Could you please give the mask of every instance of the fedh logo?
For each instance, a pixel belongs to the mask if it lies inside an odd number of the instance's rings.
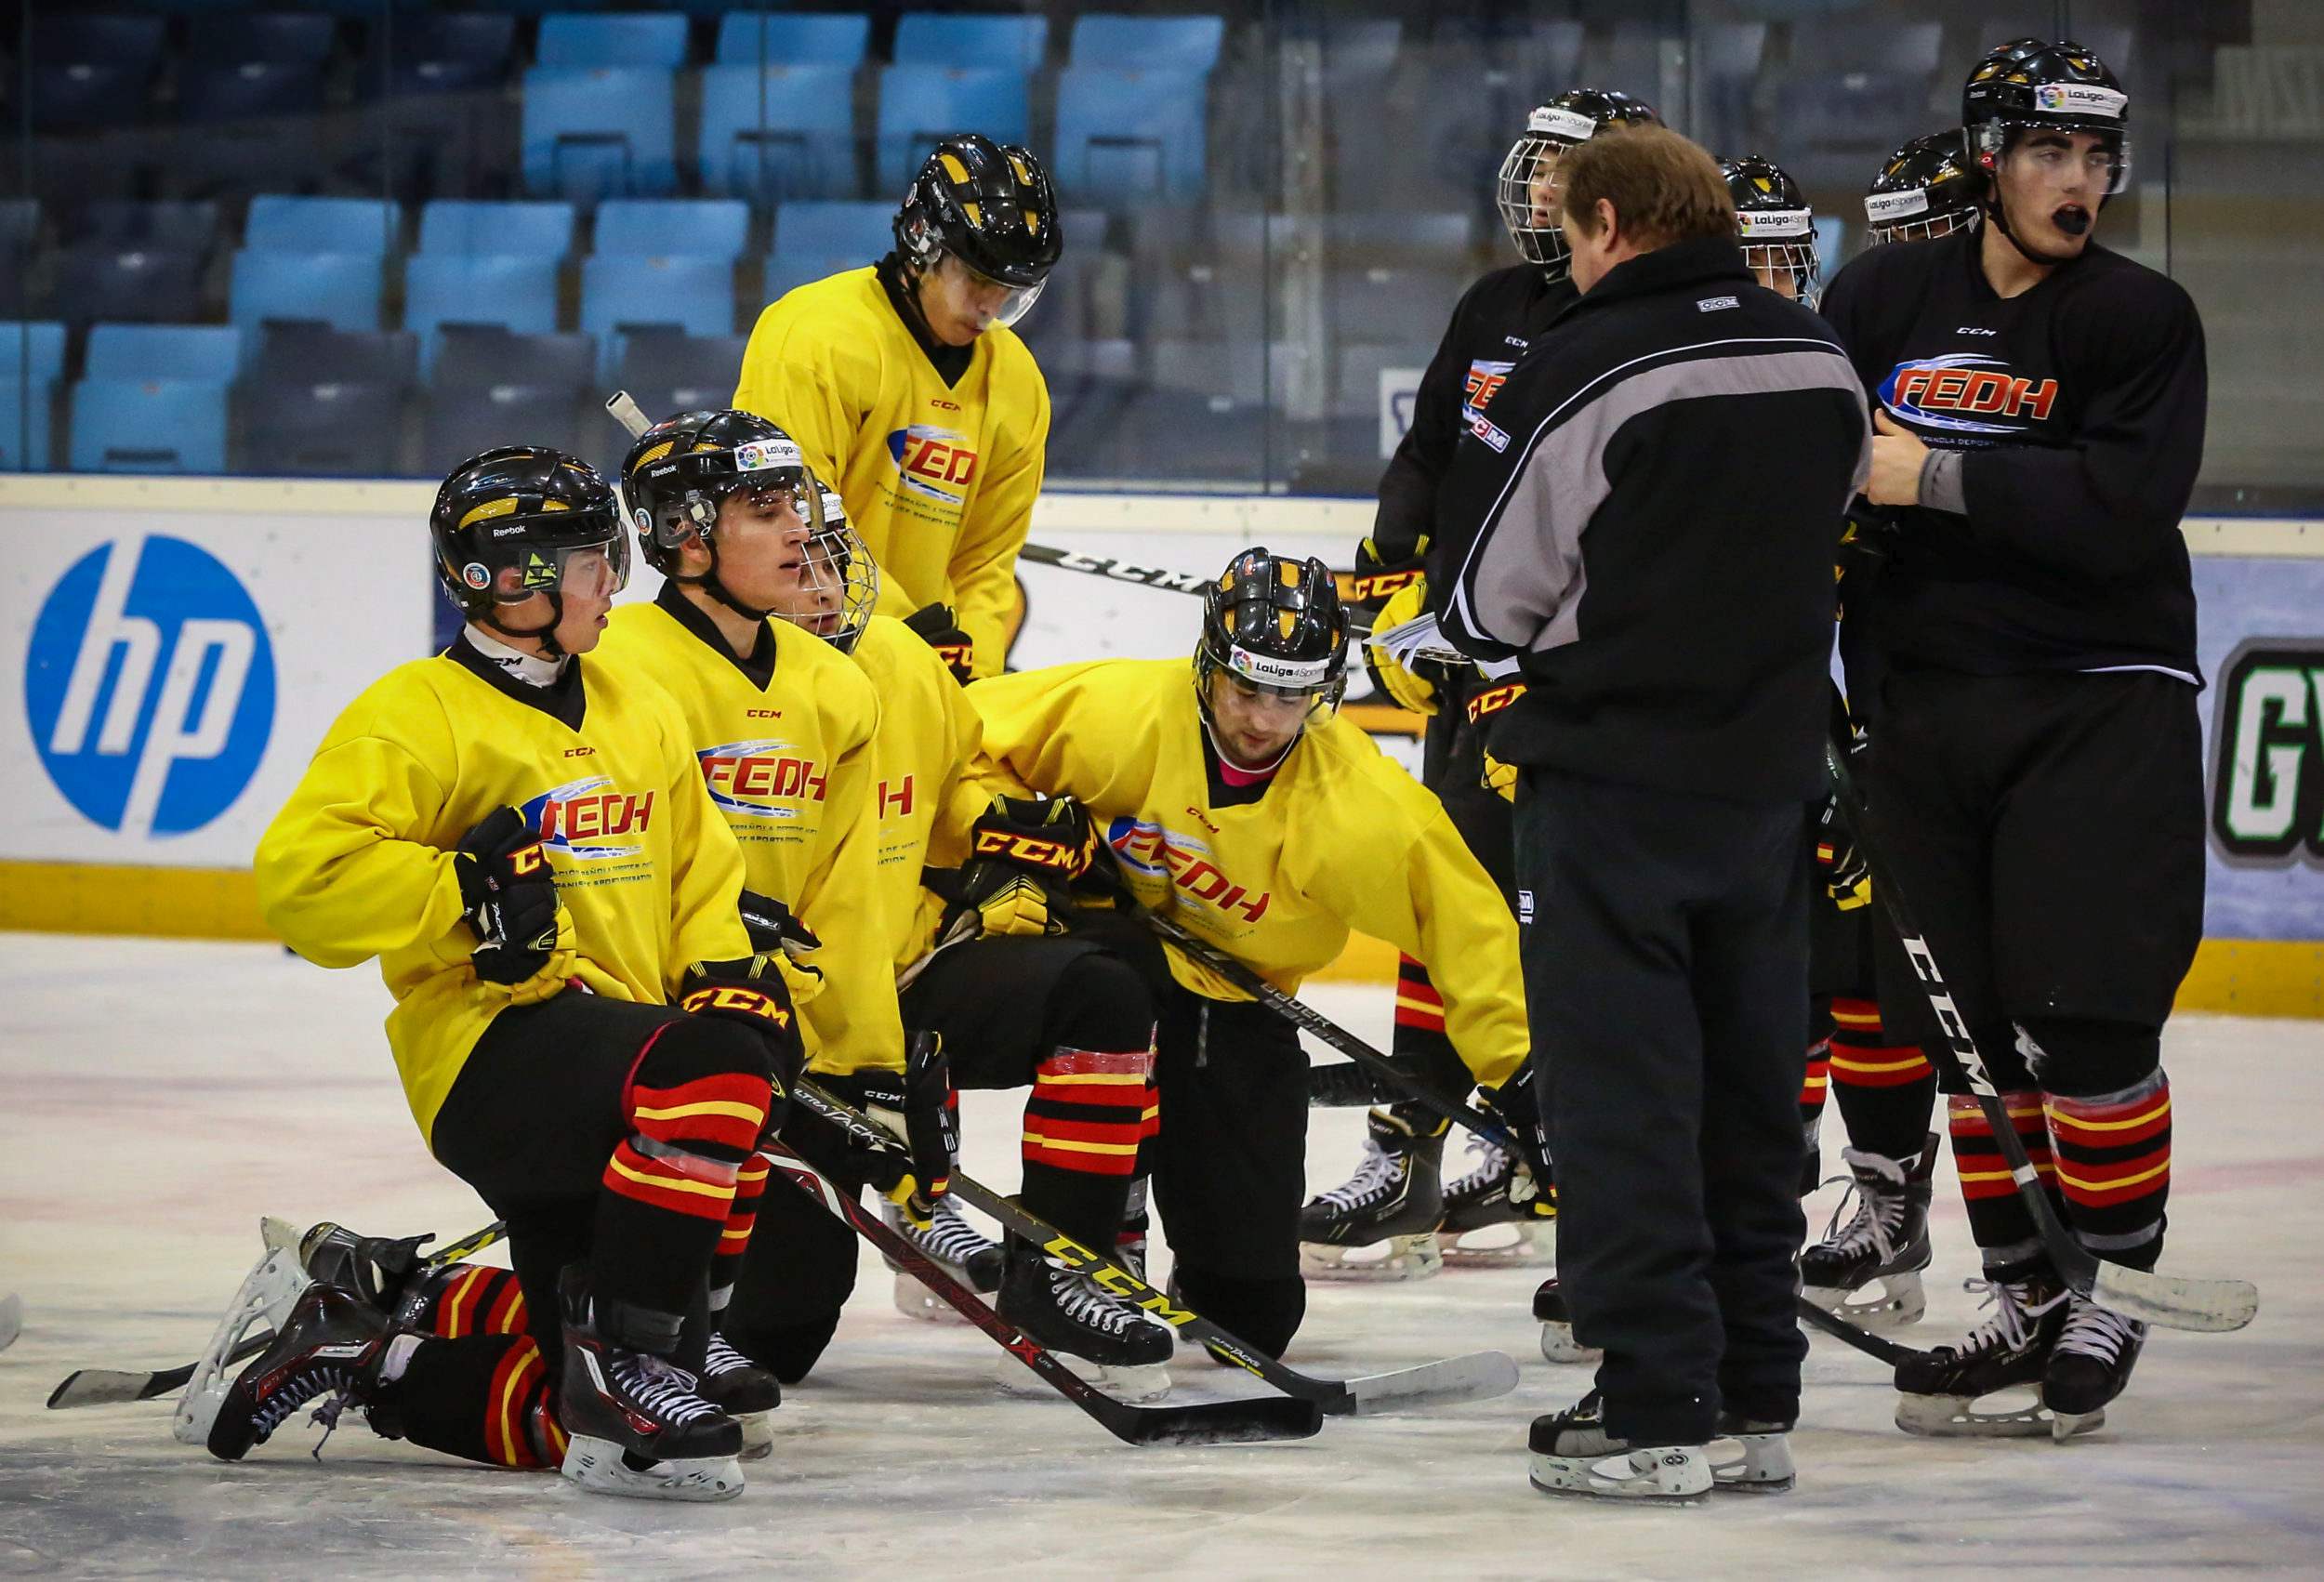
[[[635,857],[643,848],[633,837],[642,833],[650,822],[654,793],[630,794],[613,789],[610,777],[596,776],[567,783],[526,802],[521,810],[528,825],[537,833],[543,846],[583,862]]]
[[[1153,822],[1126,816],[1116,817],[1108,825],[1107,839],[1122,864],[1135,873],[1151,877],[1165,877],[1186,897],[1256,924],[1265,915],[1272,896],[1264,892],[1255,895],[1227,877],[1210,859],[1208,847],[1202,841]]]
[[[225,811],[250,783],[268,745],[275,712],[276,677],[264,622],[250,595],[233,573],[202,548],[182,539],[132,533],[98,547],[72,564],[49,593],[33,623],[26,661],[25,705],[33,740],[48,777],[70,803],[93,824],[131,836],[177,835],[203,828]]]
[[[1925,428],[1980,434],[2016,434],[2049,417],[2060,391],[2056,378],[2036,381],[2013,372],[1999,359],[1978,353],[1954,353],[1898,363],[1879,386],[1878,396],[1882,405],[1898,419]]]
[[[917,423],[889,434],[888,445],[903,487],[925,497],[957,506],[963,501],[975,471],[978,457],[966,435],[951,429]]]
[[[706,747],[697,752],[708,793],[715,805],[730,817],[773,820],[797,820],[800,811],[791,803],[824,800],[828,777],[815,761],[786,751],[793,744],[779,739],[757,739]]]
[[[2324,863],[2324,644],[2312,639],[2257,639],[2238,650],[2225,667],[2215,712],[2211,816],[2213,837],[2229,857],[2264,865],[2291,866],[2303,853],[2310,863]]]
[[[1513,361],[1473,359],[1465,382],[1462,417],[1465,422],[1475,422],[1500,389],[1515,364]]]

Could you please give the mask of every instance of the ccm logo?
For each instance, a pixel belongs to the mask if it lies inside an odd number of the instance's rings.
[[[564,750],[562,756],[568,758],[585,758],[590,756],[594,756],[596,749],[591,746],[585,745]]]

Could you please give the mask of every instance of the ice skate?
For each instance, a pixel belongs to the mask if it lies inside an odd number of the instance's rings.
[[[1473,1136],[1469,1143],[1475,1166],[1444,1190],[1442,1223],[1438,1232],[1439,1249],[1446,1264],[1470,1267],[1549,1267],[1554,1263],[1556,1204],[1554,1184],[1538,1182],[1525,1162],[1484,1136]]]
[[[1602,1349],[1581,1345],[1575,1338],[1570,1316],[1561,1293],[1557,1277],[1552,1276],[1538,1287],[1533,1299],[1533,1314],[1542,1325],[1540,1346],[1546,1361],[1562,1364],[1594,1364],[1603,1358]]]
[[[1899,1364],[1894,1378],[1899,1394],[1895,1421],[1906,1432],[1938,1437],[2035,1437],[2053,1431],[2041,1392],[2048,1362],[2066,1322],[2067,1293],[2047,1271],[2014,1282],[1968,1281],[1966,1289],[1986,1294],[1994,1312],[1958,1344],[1942,1346]],[[2015,1404],[1989,1404],[1987,1399],[2010,1391]]]
[[[1159,1401],[1171,1387],[1167,1366],[1175,1348],[1171,1332],[1076,1273],[1049,1260],[1033,1243],[1011,1236],[1006,1256],[1007,1265],[996,1307],[1000,1316],[1057,1355],[1074,1373],[1119,1399],[1135,1403]],[[1043,1394],[1049,1388],[1010,1356],[1002,1357],[997,1378],[1011,1393]]]
[[[310,1283],[301,1268],[296,1251],[287,1247],[271,1248],[248,1272],[201,1357],[173,1416],[172,1434],[179,1444],[205,1444],[235,1378],[227,1366],[228,1356],[255,1330],[280,1334],[295,1303]]]
[[[204,1441],[212,1455],[222,1460],[238,1461],[309,1403],[324,1398],[312,1416],[329,1433],[349,1404],[367,1408],[373,1428],[387,1437],[401,1437],[390,1413],[381,1411],[381,1367],[392,1332],[376,1312],[349,1293],[325,1284],[307,1285],[285,1316],[271,1345],[252,1361],[223,1392]]]
[[[1917,1159],[1901,1161],[1851,1149],[1842,1151],[1854,1179],[1834,1212],[1824,1240],[1802,1253],[1800,1271],[1804,1299],[1851,1322],[1876,1330],[1897,1328],[1917,1321],[1926,1310],[1921,1273],[1932,1260],[1927,1225],[1938,1138],[1930,1133]],[[1843,1228],[1840,1220],[1853,1193],[1855,1211]]]
[[[2095,1430],[2105,1423],[2105,1406],[2122,1392],[2143,1348],[2147,1325],[2119,1315],[2083,1296],[2068,1295],[2067,1318],[2042,1374],[2042,1398],[2052,1416],[2051,1431],[2057,1442]]]
[[[1000,1287],[1005,1260],[1001,1246],[975,1230],[949,1196],[936,1200],[929,1230],[918,1230],[894,1204],[881,1202],[881,1215],[889,1225],[951,1275],[978,1293],[989,1295]],[[906,1316],[928,1323],[966,1324],[957,1312],[916,1278],[891,1263],[894,1306]]]
[[[564,1364],[557,1413],[570,1440],[561,1471],[588,1492],[616,1496],[691,1501],[724,1500],[737,1496],[745,1484],[739,1464],[741,1426],[702,1395],[697,1376],[659,1356],[617,1345],[600,1335],[593,1303],[575,1271],[567,1271],[561,1293],[564,1312]]]
[[[1713,1486],[1712,1462],[1702,1444],[1637,1445],[1605,1431],[1600,1396],[1593,1391],[1565,1411],[1535,1418],[1529,1433],[1530,1482],[1543,1493],[1669,1504],[1697,1504]]]
[[[1707,1449],[1717,1491],[1769,1495],[1790,1492],[1796,1484],[1796,1468],[1787,1441],[1793,1423],[1752,1418],[1732,1412],[1722,1412],[1716,1438]]]
[[[324,1221],[311,1226],[297,1239],[297,1256],[309,1278],[332,1285],[352,1295],[398,1325],[412,1324],[418,1315],[413,1309],[425,1306],[427,1292],[409,1290],[411,1277],[420,1267],[419,1246],[433,1238],[430,1233],[396,1240],[361,1235],[333,1222]]]
[[[1444,1265],[1435,1231],[1443,1217],[1444,1200],[1439,1170],[1446,1122],[1406,1119],[1393,1110],[1373,1110],[1368,1119],[1365,1154],[1353,1176],[1345,1184],[1324,1193],[1305,1205],[1300,1215],[1301,1261],[1303,1273],[1324,1279],[1407,1281],[1434,1276]],[[1376,1256],[1353,1256],[1383,1244],[1386,1250]]]
[[[756,1364],[714,1331],[706,1346],[705,1364],[699,1376],[701,1395],[734,1419],[742,1429],[744,1444],[740,1460],[761,1459],[772,1453],[772,1436],[769,1415],[781,1404],[781,1386],[772,1373]]]

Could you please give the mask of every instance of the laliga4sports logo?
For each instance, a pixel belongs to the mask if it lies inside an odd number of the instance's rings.
[[[977,468],[977,455],[964,433],[930,425],[915,424],[888,435],[888,447],[904,488],[919,495],[957,506],[962,503]]]
[[[613,860],[639,855],[643,847],[636,838],[649,826],[655,793],[628,794],[614,789],[609,777],[598,776],[569,782],[524,803],[521,810],[528,826],[536,833],[543,846],[582,862]]]
[[[1953,353],[1898,363],[1881,383],[1877,393],[1883,407],[1899,419],[1924,428],[1979,434],[2017,434],[2050,416],[2060,390],[2055,377],[2037,381],[2011,372],[2002,360],[1979,353]]]
[[[70,804],[93,824],[128,836],[178,835],[200,829],[222,814],[249,784],[266,750],[276,708],[276,675],[264,620],[246,588],[231,570],[198,546],[183,539],[132,532],[93,548],[64,571],[34,618],[26,655],[24,704],[34,747],[50,780]]]

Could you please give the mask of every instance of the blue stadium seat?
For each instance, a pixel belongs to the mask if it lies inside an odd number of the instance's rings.
[[[420,219],[419,252],[424,255],[447,254],[517,256],[561,260],[572,249],[576,212],[571,204],[553,200],[514,201],[434,200],[424,205]]]
[[[311,253],[381,254],[393,250],[401,232],[401,204],[367,198],[310,197],[267,194],[251,199],[242,239],[245,250]]]
[[[74,130],[132,124],[144,117],[145,100],[165,46],[166,19],[157,16],[112,15],[61,8],[31,14],[21,53],[30,79],[29,107],[35,132]]]
[[[771,12],[753,7],[729,10],[720,20],[714,58],[719,65],[831,66],[852,70],[863,63],[867,50],[870,18],[862,14],[807,14]]]
[[[730,335],[693,336],[662,331],[610,336],[607,362],[613,386],[630,391],[645,412],[659,416],[690,410],[723,408],[731,403],[747,338]]]
[[[1077,200],[1120,205],[1155,201],[1185,201],[1201,196],[1204,186],[1206,76],[1200,73],[1172,70],[1139,71],[1076,65],[1061,71],[1058,81],[1054,181]]]
[[[73,388],[69,465],[76,471],[166,472],[217,474],[226,472],[228,385],[218,381],[134,378],[84,378]]]
[[[99,243],[124,248],[141,246],[205,253],[215,245],[218,233],[218,206],[210,202],[169,201],[99,200],[86,204],[72,214],[66,228],[69,240],[78,243]]]
[[[514,334],[495,326],[446,323],[442,327],[430,381],[439,388],[479,387],[500,383],[536,387],[563,386],[577,389],[595,382],[599,370],[599,347],[595,336],[578,332],[531,335]]]
[[[371,49],[388,64],[390,90],[398,89],[398,74],[409,73],[414,79],[403,89],[438,87],[450,75],[463,84],[500,80],[513,54],[516,18],[503,10],[397,14],[392,31],[374,30]],[[422,73],[416,69],[427,64],[439,67],[436,73]]]
[[[176,250],[122,249],[100,244],[69,247],[57,255],[51,309],[59,318],[76,324],[100,320],[191,321],[203,317],[202,282],[206,263],[201,254]]]
[[[66,347],[66,328],[61,323],[51,321],[0,321],[0,382],[19,380],[29,376],[32,380],[53,382],[62,375]]]
[[[594,256],[583,261],[580,328],[605,338],[623,326],[669,325],[694,336],[722,336],[732,332],[734,313],[733,268],[729,259]]]
[[[601,436],[584,415],[585,398],[583,385],[535,386],[504,381],[495,384],[442,386],[429,394],[423,421],[418,466],[423,474],[439,477],[482,450],[513,443],[542,445],[587,456],[611,443],[612,426]]]
[[[852,66],[719,65],[702,73],[702,106],[697,156],[704,190],[774,204],[794,198],[846,198],[861,191],[856,170]]]
[[[665,195],[676,190],[673,76],[666,68],[592,68],[535,67],[524,73],[522,140],[522,180],[528,191],[589,201],[608,195]]]
[[[13,256],[30,248],[39,229],[40,206],[37,199],[24,198],[0,202],[0,256]]]
[[[321,65],[312,61],[187,61],[180,66],[178,81],[178,110],[184,122],[198,123],[263,117],[275,118],[320,115],[324,102],[324,76]]]
[[[1469,279],[1467,271],[1426,267],[1401,267],[1378,263],[1332,269],[1326,275],[1326,310],[1332,335],[1340,344],[1398,344],[1411,340],[1414,325],[1445,323]]]
[[[893,207],[880,203],[803,202],[786,204],[776,213],[773,250],[767,261],[762,295],[771,301],[797,286],[831,274],[869,266],[892,248]]]
[[[233,256],[229,298],[229,319],[248,330],[269,320],[312,320],[348,330],[376,330],[379,321],[381,261],[376,256],[324,253],[310,254],[244,250]]]
[[[442,253],[414,255],[406,264],[404,327],[421,337],[422,367],[432,367],[440,338],[438,332],[446,323],[492,324],[523,335],[545,335],[556,330],[558,262],[548,257]]]
[[[1042,65],[1047,42],[1048,18],[1042,15],[971,13],[908,12],[900,20],[894,40],[893,59],[900,64],[923,64],[954,69],[989,67],[1023,74]]]
[[[244,11],[215,26],[189,25],[185,35],[185,58],[204,63],[237,64],[257,62],[321,65],[332,54],[337,23],[329,15],[309,9],[298,11]]]
[[[881,73],[877,126],[878,180],[881,191],[901,192],[936,143],[946,135],[966,131],[980,131],[999,144],[1026,141],[1029,114],[1026,76],[1023,71],[986,68],[965,70],[934,65],[907,63],[890,66]]]
[[[256,349],[242,371],[245,380],[280,380],[294,383],[363,383],[407,389],[416,381],[417,359],[416,336],[408,332],[345,331],[320,323],[279,321],[260,326]]]
[[[32,383],[15,377],[0,382],[0,472],[46,471],[51,466],[51,408],[55,388],[53,379]]]
[[[84,64],[150,72],[159,62],[165,44],[165,17],[109,13],[79,7],[60,7],[53,10],[45,8],[30,16],[26,53],[32,61],[55,65]]]
[[[1150,17],[1092,12],[1082,15],[1074,26],[1069,47],[1070,63],[1078,66],[1103,66],[1127,70],[1209,72],[1217,64],[1224,35],[1224,19],[1220,16]]]
[[[559,11],[543,17],[538,33],[536,61],[541,66],[618,67],[656,66],[674,69],[686,63],[688,23],[683,14],[630,12],[592,15]]]
[[[1149,389],[1129,397],[1120,416],[1116,451],[1123,472],[1135,478],[1186,481],[1256,482],[1265,456],[1269,408],[1263,402],[1239,401],[1228,395],[1166,389]]]
[[[129,379],[147,377],[227,384],[235,376],[241,355],[242,332],[233,325],[133,323],[99,323],[90,330],[86,351],[84,373],[89,378]]]
[[[398,471],[404,390],[380,384],[268,377],[248,381],[237,389],[241,433],[237,471],[263,476],[382,477]]]
[[[600,255],[739,258],[747,242],[750,221],[748,204],[732,199],[642,199],[606,201],[597,211],[593,250]]]

